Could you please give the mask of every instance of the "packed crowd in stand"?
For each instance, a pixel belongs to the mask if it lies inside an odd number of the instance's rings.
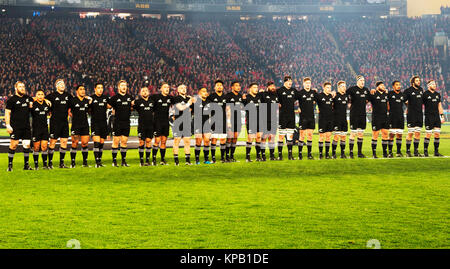
[[[338,52],[330,34],[323,24],[315,22],[297,21],[293,21],[288,24],[286,21],[257,21],[255,22],[238,22],[232,25],[233,37],[242,39],[244,44],[249,48],[253,57],[259,58],[260,62],[270,70],[277,78],[281,78],[285,74],[291,74],[294,78],[294,84],[301,85],[301,78],[305,76],[312,77],[314,86],[318,87],[323,81],[329,81],[335,84],[339,80],[344,80],[351,81],[352,77],[349,69],[346,65],[342,54]]]
[[[313,77],[313,87],[319,88],[320,84],[328,79],[335,87],[337,80],[345,80],[352,84],[356,74],[364,74],[371,89],[377,80],[391,82],[396,79],[400,80],[406,89],[411,74],[420,75],[424,80],[435,79],[441,92],[444,109],[449,109],[450,97],[446,88],[450,83],[450,72],[433,45],[434,32],[443,31],[450,28],[450,19],[443,17],[424,19],[412,19],[406,18],[330,20],[309,19],[305,21],[273,21],[269,20],[247,21],[200,21],[141,19],[129,20],[98,18],[92,19],[43,17],[26,20],[2,17],[0,21],[0,47],[2,51],[0,65],[0,97],[13,94],[13,83],[18,80],[25,81],[30,95],[40,88],[49,92],[53,90],[52,80],[64,76],[72,92],[78,84],[86,84],[88,93],[92,93],[93,83],[100,80],[105,81],[105,92],[112,96],[115,92],[114,83],[125,78],[129,83],[130,94],[136,95],[141,85],[148,84],[151,94],[155,93],[161,81],[168,81],[172,90],[182,83],[186,83],[189,95],[202,86],[212,92],[213,82],[218,77],[224,79],[226,90],[232,80],[239,80],[245,89],[251,82],[257,82],[262,88],[269,79],[280,85],[280,78],[288,74],[292,76],[295,87],[301,88],[301,79],[306,76]],[[0,101],[0,109],[4,112],[4,106]]]

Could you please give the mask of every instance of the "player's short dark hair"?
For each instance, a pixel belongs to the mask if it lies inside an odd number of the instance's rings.
[[[285,82],[289,80],[292,80],[292,77],[290,76],[285,76],[283,80]]]
[[[337,84],[339,87],[340,85],[345,83],[345,81],[338,81]]]
[[[197,92],[199,92],[203,90],[206,90],[208,92],[206,87],[201,87],[200,90],[199,88]]]
[[[117,84],[118,87],[121,83],[125,83],[128,84],[126,81],[126,80],[121,79],[123,80],[119,80]]]
[[[324,87],[328,85],[332,86],[331,82],[327,82],[329,81],[323,83],[323,87]]]
[[[255,85],[258,86],[258,83],[254,82],[250,83],[251,84],[247,87],[250,88]]]
[[[96,82],[94,86],[94,88],[97,88],[98,85],[100,85],[104,86],[103,82]]]
[[[164,81],[162,81],[160,85],[160,87],[161,87],[167,84],[168,85],[170,86],[168,82]]]
[[[232,87],[237,83],[241,84],[240,83],[239,81],[234,81],[231,83],[231,87]]]
[[[43,92],[45,95],[45,91],[42,89],[37,89],[36,91],[36,95],[38,92]]]
[[[267,83],[267,87],[271,86],[269,85],[274,85],[274,82],[272,81],[268,81]]]
[[[86,89],[84,85],[82,84],[80,85],[78,85],[76,89],[76,90],[80,90],[78,89],[82,88]]]
[[[413,75],[410,80],[410,84],[412,85],[414,83],[415,79],[419,78],[419,79],[421,78],[417,75]]]
[[[311,81],[311,78],[309,77],[305,77],[303,80],[303,82],[310,81]]]
[[[397,83],[401,83],[399,82],[401,81],[395,80],[392,82],[392,86],[393,86]]]
[[[214,83],[215,86],[217,83],[221,83],[223,86],[224,82],[220,79],[216,79]]]
[[[384,84],[384,82],[382,81],[377,81],[376,83],[376,87],[377,87],[382,84]]]

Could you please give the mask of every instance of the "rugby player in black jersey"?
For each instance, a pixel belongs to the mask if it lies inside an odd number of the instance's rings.
[[[419,157],[423,156],[418,151],[420,140],[420,135],[423,124],[423,113],[422,109],[423,103],[423,90],[421,86],[421,80],[419,76],[413,76],[410,81],[411,87],[407,88],[404,92],[405,103],[407,104],[407,125],[408,131],[406,139],[406,153],[407,157],[412,157],[410,150],[412,139],[414,135],[414,157]]]
[[[210,139],[211,135],[211,127],[209,123],[210,111],[207,97],[208,93],[206,88],[201,88],[198,92],[199,98],[196,98],[195,102],[191,106],[194,116],[194,125],[195,147],[195,161],[197,165],[200,164],[200,155],[202,142],[203,142],[204,164],[212,164],[209,160]]]
[[[117,154],[120,146],[120,151],[122,159],[121,165],[124,167],[129,167],[126,161],[127,148],[127,144],[130,131],[130,116],[131,114],[133,97],[127,93],[128,89],[127,81],[123,80],[120,80],[117,85],[118,87],[118,93],[112,97],[108,100],[108,104],[114,109],[114,118],[112,136],[113,136],[112,151],[112,164],[114,167],[118,167],[117,162]]]
[[[241,114],[243,109],[242,96],[240,93],[241,89],[241,85],[238,81],[234,81],[231,85],[231,92],[225,95],[226,103],[226,111],[227,133],[226,162],[236,162],[236,159],[234,158],[235,148],[236,150],[237,139],[241,130],[242,125],[241,118]]]
[[[108,135],[107,110],[112,107],[108,103],[109,97],[103,95],[104,87],[103,82],[97,82],[94,87],[94,93],[91,97],[90,104],[91,126],[91,131],[92,139],[94,143],[93,151],[95,159],[96,165],[95,167],[105,167],[102,163],[102,158],[104,143]]]
[[[69,133],[69,125],[68,121],[69,111],[69,106],[72,98],[72,95],[66,92],[66,85],[63,79],[57,79],[55,83],[56,91],[50,94],[46,97],[51,103],[50,132],[50,138],[48,150],[48,158],[49,160],[48,165],[49,169],[53,169],[53,156],[55,147],[59,138],[60,141],[60,150],[59,148],[60,156],[60,168],[67,168],[64,163],[65,154],[67,150],[67,145]]]
[[[89,132],[88,114],[89,104],[90,97],[86,97],[86,91],[84,86],[80,84],[77,88],[75,97],[71,99],[70,104],[70,112],[72,120],[71,132],[71,136],[72,142],[70,153],[71,159],[71,168],[75,168],[76,164],[76,157],[78,142],[81,142],[83,161],[83,167],[89,167],[87,161],[88,154]]]
[[[264,111],[266,111],[266,125],[263,129],[262,142],[261,148],[262,160],[266,162],[266,157],[265,153],[266,147],[265,145],[267,140],[270,156],[269,156],[270,160],[275,160],[275,141],[278,124],[278,115],[279,103],[275,85],[273,81],[269,81],[267,84],[267,91],[263,92],[262,99],[262,107],[264,104],[264,109],[261,109],[261,118],[263,115]]]
[[[248,94],[243,95],[243,104],[245,105],[246,115],[246,128],[247,132],[246,155],[246,162],[252,162],[250,155],[253,141],[255,142],[256,157],[256,161],[261,161],[261,139],[262,135],[260,123],[260,106],[262,102],[262,94],[259,93],[258,84],[256,83],[251,83],[248,90]]]
[[[139,116],[138,121],[138,129],[139,147],[138,149],[140,161],[140,166],[149,166],[150,162],[149,160],[151,151],[153,134],[153,124],[154,126],[153,117],[153,109],[154,105],[152,99],[149,97],[150,93],[148,88],[144,86],[140,90],[140,97],[132,102],[133,109],[138,112]],[[144,149],[145,151],[145,164],[144,161]]]
[[[186,85],[182,84],[177,87],[178,95],[174,97],[174,104],[175,114],[173,117],[175,123],[177,119],[183,119],[183,117],[189,117],[189,124],[185,124],[182,120],[179,126],[174,126],[172,128],[174,140],[173,149],[174,161],[175,165],[179,165],[179,157],[178,159],[179,151],[179,145],[182,139],[184,144],[185,164],[187,165],[191,165],[190,156],[190,139],[192,134],[191,127],[191,112],[190,105],[194,102],[195,98],[191,100],[192,97],[187,95],[187,89]]]
[[[10,135],[10,144],[8,154],[8,166],[7,171],[12,171],[13,167],[13,161],[14,155],[20,140],[22,140],[24,159],[24,170],[33,170],[29,165],[29,158],[31,138],[30,111],[32,105],[33,99],[26,94],[25,84],[21,81],[17,81],[14,86],[15,90],[15,94],[13,96],[9,97],[6,103],[5,116],[5,120],[7,131]]]
[[[340,142],[341,156],[342,160],[346,158],[345,152],[346,140],[348,130],[347,113],[348,101],[348,97],[346,93],[346,81],[340,81],[336,84],[338,85],[338,89],[333,101],[334,117],[334,136],[332,144],[332,158],[336,159],[336,151],[338,143]]]
[[[304,143],[305,137],[306,135],[307,139],[308,159],[313,159],[312,153],[312,142],[313,132],[315,128],[315,120],[314,113],[315,99],[317,95],[317,92],[311,89],[311,78],[305,77],[303,80],[303,89],[299,91],[297,95],[297,99],[299,103],[300,115],[300,122],[299,126],[300,130],[299,140],[298,144],[299,154],[298,156],[300,161],[302,158],[302,151]]]
[[[155,137],[153,145],[152,154],[152,164],[156,166],[156,156],[159,149],[161,158],[160,165],[166,165],[167,163],[165,159],[166,148],[166,144],[167,138],[169,134],[169,111],[170,107],[174,104],[174,97],[169,95],[170,89],[169,83],[163,82],[160,88],[160,93],[151,96],[154,107],[154,135]]]
[[[221,161],[222,163],[226,161],[225,157],[226,153],[227,134],[226,133],[226,101],[224,91],[223,93],[224,88],[224,84],[222,80],[219,79],[214,82],[214,90],[216,91],[208,96],[208,102],[212,104],[216,104],[216,107],[221,109],[222,113],[221,119],[217,122],[212,123],[211,146],[211,162],[214,163],[216,162],[215,152],[216,152],[217,141],[219,141],[220,145]],[[216,115],[211,111],[211,118]]]
[[[373,94],[369,94],[368,99],[372,105],[372,150],[373,158],[378,158],[376,152],[377,144],[377,140],[381,130],[382,141],[383,157],[386,158],[388,157],[387,149],[388,145],[389,132],[388,113],[388,95],[383,81],[376,81],[376,90]]]
[[[350,128],[351,132],[349,140],[349,157],[353,158],[353,154],[354,140],[357,136],[358,156],[360,158],[365,158],[365,156],[362,152],[363,138],[364,132],[366,128],[366,106],[368,95],[370,94],[368,88],[365,87],[365,80],[363,76],[359,75],[357,78],[357,85],[351,87],[346,91],[348,96],[350,100],[351,107],[350,108]]]
[[[293,135],[295,127],[295,115],[294,104],[296,100],[296,94],[298,93],[296,89],[292,87],[292,78],[289,76],[285,76],[283,80],[284,82],[283,86],[277,90],[277,93],[280,106],[279,115],[279,127],[278,150],[278,159],[280,160],[284,159],[282,154],[284,138],[286,137],[286,142],[288,150],[288,159],[293,160],[292,152],[293,140]]]
[[[432,134],[434,134],[434,156],[438,157],[442,157],[443,155],[439,153],[439,142],[440,138],[441,124],[444,123],[443,106],[442,108],[441,98],[440,94],[436,90],[436,83],[434,80],[427,81],[428,90],[424,92],[423,97],[423,102],[425,109],[425,122],[426,136],[424,139],[424,156],[428,157],[428,147]]]
[[[47,170],[48,144],[49,134],[48,127],[47,118],[50,112],[50,102],[45,102],[45,95],[43,89],[38,89],[36,92],[36,99],[33,103],[31,108],[32,122],[32,133],[33,151],[33,155],[35,170],[39,169],[38,161],[39,163],[39,151],[41,153],[43,164],[42,168]]]
[[[325,82],[323,85],[323,92],[318,94],[314,97],[316,102],[318,106],[319,114],[319,158],[323,160],[323,145],[325,141],[325,158],[330,160],[331,156],[329,154],[330,145],[331,137],[334,125],[333,118],[333,96],[331,90],[332,86],[330,82]]]
[[[392,150],[395,136],[396,140],[396,146],[397,150],[396,157],[403,157],[402,152],[401,154],[402,137],[404,126],[404,110],[403,106],[405,101],[404,95],[401,91],[401,84],[399,81],[395,81],[392,83],[393,91],[388,92],[388,96],[389,122],[389,146],[388,144],[389,152],[389,157],[393,157]]]

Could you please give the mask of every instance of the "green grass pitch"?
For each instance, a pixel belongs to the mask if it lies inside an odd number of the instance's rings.
[[[105,169],[81,168],[47,171],[21,171],[23,158],[21,153],[16,154],[13,173],[6,173],[7,154],[0,154],[0,248],[51,248],[64,249],[68,240],[79,240],[81,248],[355,248],[364,249],[368,240],[377,239],[383,248],[449,248],[450,216],[450,158],[381,159],[276,161],[261,163],[244,163],[245,149],[241,147],[236,151],[240,163],[174,167],[171,150],[166,154],[171,166],[139,167],[137,150],[130,150],[127,155],[131,168],[112,168],[110,151],[104,152]],[[446,156],[450,155],[450,125],[443,128],[440,151]],[[370,157],[370,131],[367,131],[363,151]],[[313,149],[317,158],[317,140]],[[58,165],[59,154],[55,153],[55,160]],[[90,151],[90,165],[93,157]],[[433,154],[433,144],[429,150]],[[81,153],[77,157],[81,163]],[[378,147],[381,154],[381,142]]]

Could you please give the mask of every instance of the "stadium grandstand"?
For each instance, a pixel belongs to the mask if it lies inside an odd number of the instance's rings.
[[[114,95],[114,84],[121,79],[128,80],[133,96],[144,83],[150,85],[151,94],[155,93],[161,81],[168,81],[173,89],[181,83],[187,84],[189,93],[203,86],[212,91],[214,79],[221,77],[228,87],[230,81],[239,80],[245,87],[255,80],[262,88],[268,80],[273,80],[280,86],[283,75],[291,75],[297,88],[301,86],[302,77],[312,77],[314,87],[319,87],[323,81],[331,81],[334,88],[338,80],[345,80],[352,86],[358,73],[364,75],[372,89],[377,80],[387,81],[400,80],[404,88],[409,87],[409,78],[415,73],[426,80],[435,79],[442,94],[444,108],[448,110],[450,103],[448,88],[450,77],[448,54],[448,44],[436,44],[435,37],[439,35],[447,37],[450,21],[447,7],[441,7],[441,14],[420,18],[407,18],[401,8],[392,16],[393,1],[327,0],[240,0],[230,1],[224,0],[204,1],[200,0],[144,1],[137,3],[129,1],[89,1],[91,8],[87,9],[87,1],[48,1],[44,3],[25,1],[4,1],[0,17],[0,47],[2,51],[0,65],[0,110],[4,111],[4,99],[13,93],[13,85],[16,80],[24,80],[31,95],[38,89],[53,92],[55,77],[64,77],[72,90],[83,83],[91,94],[95,82],[99,80],[105,81],[107,94]],[[209,12],[190,12],[188,7],[203,9],[202,5],[216,11],[222,7],[223,11],[213,15]],[[244,11],[251,6],[256,10],[266,11],[259,14]],[[288,13],[272,11],[288,8],[299,12]],[[364,9],[374,8],[378,11],[365,16]],[[185,12],[176,12],[177,5],[182,5]],[[339,13],[342,6],[353,10]]]

